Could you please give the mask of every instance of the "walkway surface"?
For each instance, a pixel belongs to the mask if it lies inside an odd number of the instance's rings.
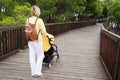
[[[89,26],[84,28],[76,29],[66,32],[56,36],[55,40],[55,44],[58,46],[58,50],[60,55],[60,59],[58,63],[54,60],[53,60],[51,69],[47,69],[49,68],[43,64],[43,70],[42,70],[44,75],[42,77],[36,78],[31,77],[29,64],[28,53],[28,49],[24,49],[24,50],[13,55],[4,60],[0,61],[0,80],[109,80],[107,75],[100,61],[99,56],[99,51],[100,33],[100,28],[99,24],[95,24],[97,25]]]

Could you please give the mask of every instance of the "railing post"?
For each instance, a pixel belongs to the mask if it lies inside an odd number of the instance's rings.
[[[22,38],[22,33],[23,35],[22,31],[22,27],[20,27],[19,34],[19,48],[22,49],[23,47],[22,41],[23,43]]]
[[[27,47],[27,42],[25,38],[24,30],[24,26],[22,26],[20,30],[21,37],[20,38],[20,49],[25,49],[23,48]]]

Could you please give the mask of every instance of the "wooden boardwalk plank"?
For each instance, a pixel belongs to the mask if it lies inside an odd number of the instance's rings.
[[[59,62],[55,62],[55,58],[52,63],[52,68],[50,69],[45,65],[43,63],[43,70],[42,70],[44,75],[43,76],[39,78],[35,78],[31,77],[30,72],[29,62],[28,55],[28,49],[24,49],[23,51],[16,53],[16,54],[9,57],[8,58],[1,61],[0,62],[0,80],[109,80],[109,79],[99,59],[99,52],[100,28],[98,23],[97,25],[89,26],[85,28],[77,29],[72,30],[61,34],[56,36],[55,40],[55,44],[57,44],[59,53],[60,55],[60,60]]]

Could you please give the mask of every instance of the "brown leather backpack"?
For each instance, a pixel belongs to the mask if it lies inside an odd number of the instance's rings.
[[[25,26],[25,34],[26,40],[31,41],[37,40],[38,38],[38,36],[36,30],[36,23],[38,18],[36,19],[34,24],[29,23],[29,19],[28,18],[28,22]]]

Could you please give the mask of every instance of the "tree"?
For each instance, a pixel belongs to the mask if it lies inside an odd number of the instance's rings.
[[[11,26],[15,24],[15,19],[12,17],[4,17],[2,21],[0,21],[0,26],[4,27],[5,26]]]
[[[25,5],[19,5],[15,6],[14,10],[13,11],[14,15],[13,13],[13,16],[16,22],[15,21],[15,25],[19,24],[20,25],[24,25],[27,18],[30,17],[31,13],[30,15],[30,4],[28,3],[23,4]]]
[[[120,4],[119,6],[120,2],[120,1],[113,1],[109,7],[109,16],[113,16],[115,18],[114,21],[115,22],[118,24],[120,24]]]
[[[99,1],[98,0],[97,6],[96,10],[97,9],[96,13],[97,11],[97,16],[95,17],[99,18],[103,16],[102,12],[103,14],[103,9],[105,5],[104,4],[103,2]]]
[[[10,25],[10,24],[13,25],[14,21],[15,21],[13,17],[12,18],[13,12],[13,10],[15,6],[16,5],[18,4],[14,1],[10,0],[1,0],[0,3],[0,24],[1,26]],[[11,7],[11,5],[12,5],[12,6]]]
[[[77,16],[79,21],[82,17],[82,15],[86,8],[86,0],[74,0],[76,1],[72,2],[73,7],[72,5],[72,10],[75,14],[79,15]]]
[[[5,26],[20,25],[24,25],[25,23],[26,18],[29,16],[30,16],[30,6],[32,6],[28,3],[26,3],[22,4],[22,5],[17,3],[16,0],[12,1],[13,0],[3,0],[3,2],[0,2],[1,3],[6,5],[4,5],[5,7],[5,11],[3,12],[1,12],[0,19],[1,19],[0,22],[0,26]],[[13,5],[12,7],[10,6]]]
[[[73,0],[75,1],[71,0],[0,0],[0,25],[2,24],[2,20],[4,20],[11,21],[8,19],[12,19],[11,20],[16,22],[13,24],[13,22],[10,22],[12,25],[18,25],[16,24],[21,25],[25,23],[26,22],[24,22],[27,17],[30,16],[29,12],[30,14],[29,8],[30,10],[31,5],[37,5],[39,6],[41,10],[41,14],[40,16],[44,21],[45,22],[49,23],[54,22],[61,22],[68,21],[83,20],[81,19],[87,20],[89,18],[96,18],[97,16],[101,16],[102,14],[103,5],[100,1],[96,0]],[[106,17],[107,16],[107,12],[106,14],[108,8],[106,8],[108,7],[104,8],[103,13]],[[117,14],[119,14],[118,12]]]
[[[25,0],[28,2],[32,5],[35,5],[36,4],[36,0]]]
[[[120,5],[120,0],[113,0],[115,1],[111,1],[108,5],[108,10],[109,20],[113,23],[115,23],[114,31],[113,28],[110,29],[111,31],[117,34],[120,35],[120,7],[119,3]],[[111,30],[111,29],[112,29],[113,30]]]
[[[85,9],[85,4],[86,0],[75,0],[73,3],[73,0],[36,0],[37,5],[39,5],[42,11],[42,15],[41,16],[45,21],[46,22],[56,22],[63,21],[61,22],[66,21],[74,21],[75,19],[75,14],[81,15],[81,14]],[[47,1],[47,5],[46,3]]]
[[[86,19],[91,18],[96,18],[98,15],[98,9],[97,5],[99,4],[98,1],[99,0],[86,0],[86,8],[84,12],[83,13],[84,18],[88,18]]]
[[[104,18],[107,18],[108,16],[108,10],[106,6],[103,8],[103,12],[102,13]]]
[[[51,19],[55,13],[56,9],[55,4],[56,6],[56,0],[36,0],[37,5],[39,6],[42,12],[41,11],[41,16],[45,22],[51,22]]]
[[[10,0],[2,0],[0,1],[0,5],[1,15],[0,16],[12,16],[14,7],[16,7],[14,6],[18,4],[14,1]],[[11,7],[11,5],[12,5],[12,6]],[[1,19],[2,19],[2,18],[1,17]]]
[[[56,14],[54,15],[58,16],[62,16],[61,19],[63,21],[71,21],[73,17],[74,13],[73,15],[72,8],[72,0],[57,0],[56,6],[57,10],[56,8]]]

